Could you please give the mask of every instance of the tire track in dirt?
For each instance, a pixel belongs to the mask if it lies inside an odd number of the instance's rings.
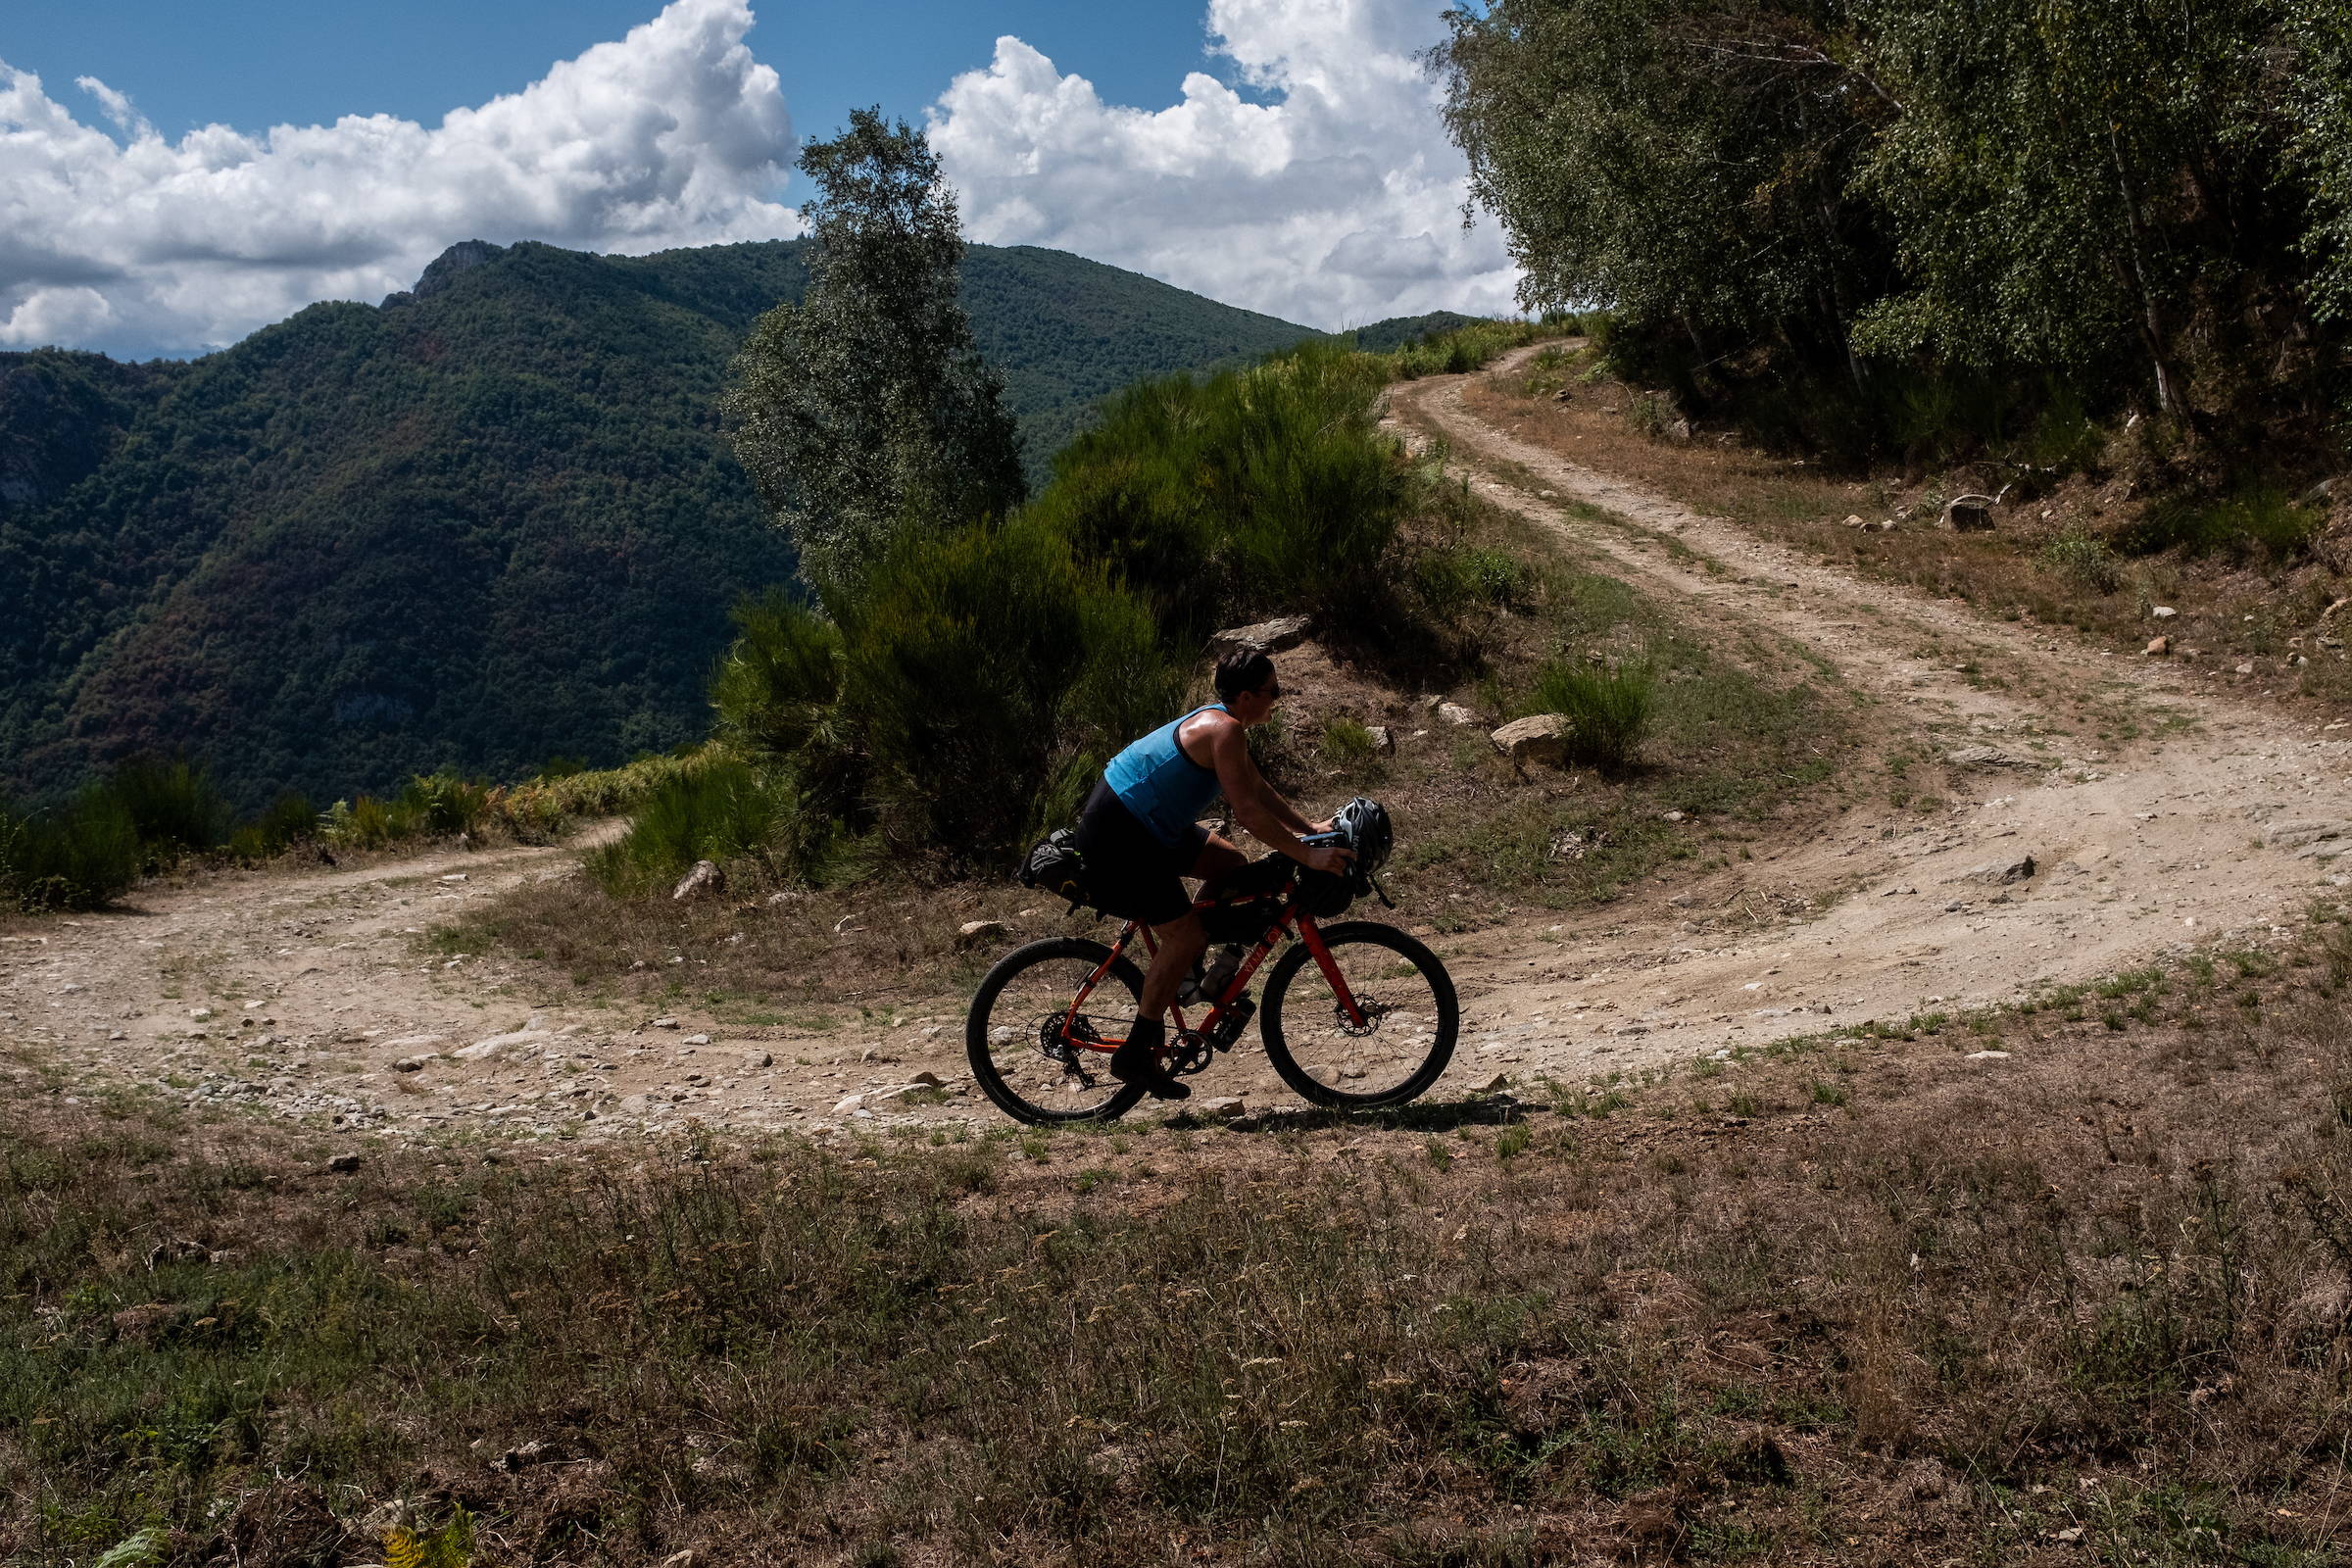
[[[2011,1001],[2044,985],[2091,981],[2205,942],[2265,943],[2284,934],[2314,898],[2343,885],[2321,857],[2342,840],[2306,841],[2295,823],[2352,823],[2352,743],[2317,725],[2188,685],[2167,665],[2091,649],[2065,633],[1991,620],[1961,605],[1864,580],[1494,426],[1464,405],[1465,376],[1407,382],[1392,390],[1390,421],[1411,441],[1444,438],[1448,466],[1485,494],[1642,589],[1791,643],[1908,724],[1935,755],[1989,751],[1997,756],[1954,764],[1956,802],[1941,819],[1859,808],[1819,838],[1759,857],[1790,884],[1846,894],[1823,914],[1738,939],[1694,928],[1709,900],[1707,880],[1686,894],[1690,906],[1617,909],[1562,941],[1532,925],[1483,935],[1457,960],[1471,1021],[1466,1056],[1572,1078],[1846,1024]],[[2146,734],[2124,747],[2096,740],[2098,724],[2129,717]],[[2035,872],[2005,884],[1975,873],[2030,857]],[[1489,374],[1506,375],[1538,351],[1529,348],[1502,359]]]

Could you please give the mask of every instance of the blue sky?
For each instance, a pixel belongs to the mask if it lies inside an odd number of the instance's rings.
[[[44,1],[13,5],[0,20],[0,61],[42,76],[54,92],[91,74],[127,95],[168,139],[214,122],[253,130],[279,123],[329,123],[345,114],[386,113],[431,125],[451,109],[520,91],[560,60],[625,33],[660,8],[646,0],[402,0],[398,3],[326,5],[280,0],[95,0],[78,6]],[[1207,56],[1203,6],[1197,0],[913,0],[888,6],[768,2],[760,6],[754,48],[778,74],[800,136],[824,135],[853,109],[873,104],[915,121],[956,74],[986,62],[998,35],[1016,34],[1117,103],[1156,109],[1176,100],[1186,71],[1231,75]]]
[[[926,128],[973,241],[1064,249],[1296,322],[1331,329],[1439,309],[1507,314],[1519,276],[1493,222],[1461,223],[1467,170],[1446,135],[1424,52],[1444,35],[1440,0],[906,0],[894,7],[812,6],[794,0],[392,0],[363,7],[269,0],[25,6],[0,13],[0,349],[53,344],[128,355],[203,353],[320,300],[380,301],[458,240],[534,241],[616,254],[797,235],[802,193],[790,170],[802,138],[831,133],[853,108],[874,103]]]

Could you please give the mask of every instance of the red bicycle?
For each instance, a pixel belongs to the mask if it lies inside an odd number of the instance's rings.
[[[1346,921],[1324,927],[1302,903],[1296,862],[1268,857],[1228,881],[1219,898],[1196,903],[1213,941],[1255,942],[1196,1023],[1175,1007],[1161,1058],[1172,1073],[1197,1074],[1237,1044],[1254,1014],[1270,1063],[1292,1090],[1322,1107],[1368,1109],[1405,1104],[1428,1090],[1448,1063],[1459,1028],[1456,991],[1441,960],[1412,935],[1376,921]],[[1129,920],[1111,945],[1073,936],[1032,942],[1001,959],[984,978],[967,1014],[967,1055],[975,1080],[991,1100],[1015,1120],[1035,1124],[1114,1120],[1132,1107],[1146,1092],[1109,1076],[1107,1062],[1136,1012],[1144,977],[1127,953],[1140,935],[1147,955],[1157,951],[1151,928]],[[1247,993],[1259,967],[1290,937],[1297,940],[1272,966],[1260,1007]]]

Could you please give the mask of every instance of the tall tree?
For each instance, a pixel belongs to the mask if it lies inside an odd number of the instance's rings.
[[[758,322],[734,364],[734,382],[723,403],[733,444],[771,516],[794,540],[803,575],[824,599],[855,592],[870,566],[903,532],[949,527],[1018,505],[1024,494],[1014,422],[1004,407],[1002,381],[980,359],[956,290],[963,252],[956,202],[922,134],[860,109],[841,136],[808,145],[798,165],[819,191],[802,212],[811,233],[809,285],[801,303],[780,305]]]

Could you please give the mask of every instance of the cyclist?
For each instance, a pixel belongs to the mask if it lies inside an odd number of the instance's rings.
[[[1166,1012],[1208,942],[1180,878],[1200,878],[1205,892],[1250,861],[1242,849],[1195,820],[1222,793],[1250,834],[1312,871],[1340,872],[1350,857],[1343,848],[1302,844],[1298,835],[1329,832],[1331,823],[1309,823],[1263,779],[1246,747],[1246,731],[1268,720],[1282,692],[1272,661],[1263,651],[1240,651],[1222,658],[1212,678],[1219,702],[1192,710],[1132,744],[1113,759],[1090,795],[1075,833],[1098,905],[1109,912],[1152,926],[1158,946],[1143,984],[1138,1013],[1108,1066],[1112,1075],[1164,1100],[1184,1099],[1191,1091],[1159,1061]]]

